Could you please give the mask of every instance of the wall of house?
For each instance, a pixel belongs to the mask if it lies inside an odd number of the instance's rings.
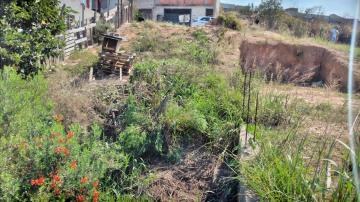
[[[164,9],[190,9],[192,10],[192,14],[191,18],[194,19],[200,16],[206,16],[206,9],[213,9],[214,16],[217,17],[219,13],[220,1],[221,0],[136,0],[134,1],[135,5],[135,9],[152,9],[152,19],[157,21],[158,17],[156,16],[164,16]]]
[[[135,8],[136,9],[153,9],[155,6],[155,0],[134,0]]]
[[[67,6],[72,8],[76,13],[71,14],[75,16],[75,21],[76,21],[80,22],[82,17],[82,9],[81,0],[61,0],[60,3],[61,6],[65,4]],[[88,8],[85,8],[84,13],[84,20],[90,22],[90,19],[94,17],[94,11]]]
[[[164,16],[164,10],[167,9],[191,9],[191,19],[195,19],[201,16],[206,16],[206,9],[216,9],[212,6],[156,6],[153,10],[153,20],[157,20],[159,15],[162,16]]]
[[[216,0],[155,0],[157,5],[164,6],[214,6]]]

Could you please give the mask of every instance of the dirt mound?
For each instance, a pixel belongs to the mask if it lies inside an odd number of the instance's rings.
[[[257,68],[265,72],[267,79],[276,79],[282,82],[288,82],[308,85],[314,83],[336,86],[342,90],[345,90],[347,85],[348,63],[347,57],[340,53],[321,46],[305,44],[292,44],[285,42],[264,40],[257,38],[250,38],[244,41],[243,41],[240,47],[240,55],[241,63],[243,68]],[[360,77],[359,72],[355,72],[355,89],[358,90]]]

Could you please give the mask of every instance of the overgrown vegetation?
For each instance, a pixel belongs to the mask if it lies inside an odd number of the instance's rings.
[[[283,14],[283,9],[281,5],[281,0],[265,0],[261,2],[262,3],[258,6],[257,11],[259,16],[261,20],[265,22],[266,26],[271,29],[274,28],[274,27],[281,17],[282,12]]]
[[[102,20],[101,20],[97,22],[94,30],[94,40],[98,42],[99,44],[102,40],[102,35],[107,33],[108,32],[113,30],[111,30],[112,28],[111,24]]]
[[[242,24],[240,20],[236,14],[237,13],[232,12],[228,12],[218,16],[218,17],[213,24],[216,24],[221,25],[227,28],[235,30],[241,30],[242,28]]]
[[[201,29],[187,30],[165,37],[154,23],[147,21],[138,26],[144,26],[132,46],[140,58],[134,66],[130,81],[126,88],[129,94],[124,100],[106,98],[106,104],[114,108],[111,118],[112,126],[103,130],[99,124],[93,124],[90,128],[84,129],[77,124],[65,124],[62,115],[53,115],[52,103],[47,97],[47,83],[41,73],[30,79],[23,79],[12,69],[6,68],[0,72],[0,174],[0,200],[9,201],[51,201],[56,200],[71,201],[108,201],[147,200],[145,190],[153,176],[147,172],[147,165],[154,160],[177,163],[182,156],[182,152],[188,145],[203,146],[210,152],[221,157],[231,169],[238,172],[236,177],[255,191],[265,201],[319,201],[323,200],[346,201],[357,201],[349,167],[349,159],[346,152],[341,158],[342,162],[332,161],[332,152],[335,147],[335,140],[327,140],[319,138],[314,147],[310,147],[312,139],[297,130],[305,116],[312,115],[324,119],[331,113],[343,115],[325,103],[310,107],[301,100],[291,99],[283,94],[261,91],[265,83],[257,72],[243,71],[239,70],[227,77],[218,70],[218,54],[223,48],[218,39]],[[240,150],[238,143],[240,130],[245,127],[255,138],[251,139],[251,146],[260,148],[260,152],[256,158],[246,162],[236,156]],[[329,171],[336,182],[328,186]],[[88,60],[86,65],[91,65],[92,60]],[[229,28],[233,21],[229,18]],[[166,28],[167,24],[160,24]]]
[[[299,135],[296,128],[286,129],[282,128],[273,130],[264,130],[261,132],[262,136],[259,140],[261,147],[260,155],[252,161],[242,164],[240,169],[244,176],[244,181],[262,198],[271,201],[357,201],[356,190],[352,176],[351,171],[348,170],[349,166],[349,151],[346,145],[342,145],[336,140],[332,138],[323,139],[319,138],[315,140],[314,146],[309,147],[310,142],[313,141],[313,137]],[[335,162],[333,159],[335,144],[340,144],[345,150],[344,155],[341,162]]]
[[[75,123],[65,128],[62,123],[63,119],[61,115],[52,116],[52,106],[50,101],[46,98],[47,90],[46,82],[41,74],[29,80],[23,80],[12,68],[5,68],[0,74],[0,109],[0,139],[2,143],[0,147],[1,154],[0,163],[0,199],[5,201],[24,200],[38,200],[42,201],[61,200],[73,200],[82,201],[86,200],[101,201],[122,196],[127,193],[140,194],[132,191],[137,187],[146,185],[139,175],[144,166],[135,160],[136,155],[128,151],[130,143],[123,144],[119,142],[111,143],[104,141],[101,127],[94,124],[88,132]]]

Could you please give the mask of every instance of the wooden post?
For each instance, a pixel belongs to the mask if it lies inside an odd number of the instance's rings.
[[[81,27],[84,26],[85,21],[84,23],[84,18],[85,4],[83,3],[80,5],[82,6],[82,10],[81,21]]]
[[[89,77],[89,81],[92,81],[93,79],[93,67],[90,67]]]
[[[120,81],[122,81],[122,68],[120,68],[119,77]]]

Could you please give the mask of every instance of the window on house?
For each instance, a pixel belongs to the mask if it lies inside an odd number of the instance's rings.
[[[206,16],[213,16],[214,11],[212,10],[214,9],[206,9]]]

